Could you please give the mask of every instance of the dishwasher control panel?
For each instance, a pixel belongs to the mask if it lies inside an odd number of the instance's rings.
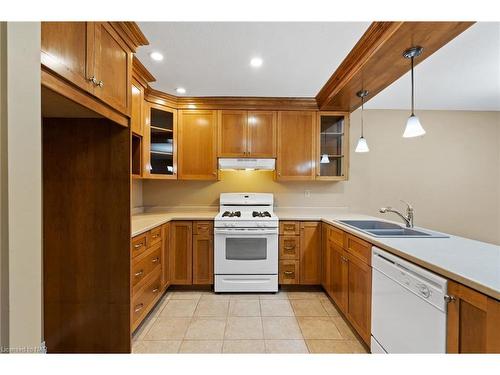
[[[447,280],[410,262],[404,260],[378,248],[373,247],[372,252],[372,267],[384,274],[405,288],[418,296],[442,311],[446,311],[446,304],[445,296],[447,292]]]

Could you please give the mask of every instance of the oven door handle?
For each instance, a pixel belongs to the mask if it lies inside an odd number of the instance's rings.
[[[278,231],[275,229],[259,229],[261,228],[253,230],[245,229],[215,229],[215,234],[232,235],[244,235],[257,236],[278,234]]]

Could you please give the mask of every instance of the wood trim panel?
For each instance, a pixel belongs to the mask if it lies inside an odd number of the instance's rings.
[[[415,65],[417,65],[471,26],[475,22],[373,22],[355,46],[316,96],[319,109],[341,110],[352,112],[362,104],[360,100],[355,93],[361,89],[369,90],[370,94],[365,102],[374,97],[381,91],[409,71],[411,65],[402,56],[403,51],[412,46],[418,45],[424,48],[422,55],[415,60]]]
[[[130,202],[130,132],[106,119],[67,119],[43,118],[43,263],[44,335],[48,351],[54,353],[130,353],[130,272],[131,268],[130,245],[131,241]]]

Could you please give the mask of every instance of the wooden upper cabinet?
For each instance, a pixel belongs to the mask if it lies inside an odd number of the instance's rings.
[[[248,155],[252,157],[262,157],[271,158],[276,157],[276,128],[277,116],[276,112],[270,111],[248,111],[248,136],[247,147]]]
[[[500,302],[483,294],[455,282],[449,280],[448,285],[448,293],[453,299],[448,305],[447,332],[447,353],[500,353]]]
[[[131,131],[138,135],[143,135],[144,113],[144,88],[137,80],[133,79],[132,81],[131,98]]]
[[[224,110],[219,112],[219,119],[218,134],[219,142],[218,157],[242,157],[247,156],[247,111],[230,111]]]
[[[278,111],[277,132],[278,141],[277,144],[277,170],[276,175],[278,180],[315,180],[315,134],[316,112],[312,111]]]
[[[62,77],[86,91],[92,93],[94,88],[91,79],[94,73],[94,22],[41,22],[41,63]]]
[[[95,96],[118,112],[128,116],[130,112],[132,64],[132,47],[124,41],[127,35],[118,33],[114,26],[108,22],[42,22],[41,29],[41,61],[43,65],[76,86]]]
[[[144,107],[144,123],[142,143],[143,143],[143,165],[142,174],[144,178],[153,179],[177,179],[177,146],[178,142],[177,131],[178,127],[177,122],[177,110],[157,104],[145,102]]]
[[[208,110],[180,110],[178,113],[178,178],[186,180],[217,180],[217,157],[216,153],[217,133],[217,116],[216,111]]]
[[[267,157],[272,158],[276,156],[276,112],[272,111],[243,111],[224,110],[219,111],[218,140],[218,157]]]
[[[95,76],[98,82],[94,91],[95,95],[108,104],[125,114],[129,114],[129,107],[131,88],[132,54],[124,42],[110,24],[103,22],[99,22],[95,24]]]
[[[321,284],[322,274],[321,249],[321,222],[300,222],[300,229],[301,232],[300,237],[300,284],[305,285],[317,285]]]
[[[318,112],[316,124],[316,153],[315,157],[316,167],[316,180],[322,180],[339,181],[348,179],[349,159],[349,114],[345,112]]]

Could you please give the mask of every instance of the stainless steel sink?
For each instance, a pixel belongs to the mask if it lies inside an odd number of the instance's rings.
[[[449,236],[437,232],[419,229],[409,228],[404,227],[397,224],[376,220],[339,220],[339,222],[375,237],[400,238],[448,238]]]

